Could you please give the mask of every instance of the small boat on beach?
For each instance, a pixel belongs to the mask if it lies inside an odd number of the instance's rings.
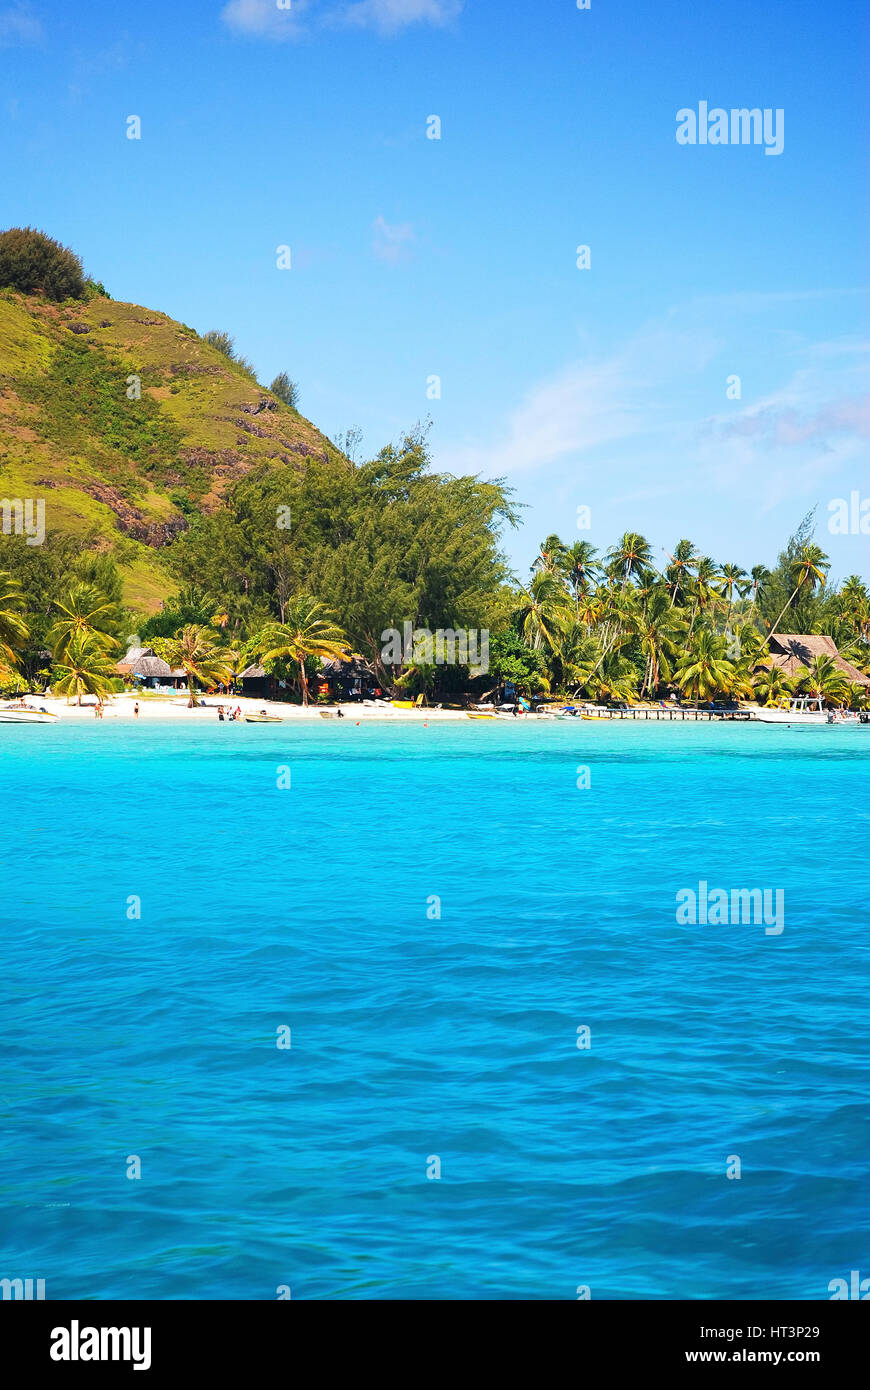
[[[280,723],[284,722],[281,717],[267,714],[263,712],[255,715],[245,715],[245,721],[249,723],[260,724]]]
[[[29,723],[54,724],[59,716],[42,708],[37,708],[22,704],[14,705],[0,708],[0,723]]]

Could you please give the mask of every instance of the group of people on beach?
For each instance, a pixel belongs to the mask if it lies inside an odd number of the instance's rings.
[[[238,721],[242,719],[242,710],[238,704],[234,710],[229,707],[225,709],[225,706],[222,704],[218,706],[218,720],[222,722],[226,719],[230,722]]]

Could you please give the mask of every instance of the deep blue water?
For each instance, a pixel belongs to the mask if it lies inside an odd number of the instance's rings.
[[[830,1279],[870,1273],[867,982],[870,729],[576,723],[356,726],[346,725],[0,727],[0,835],[3,1067],[0,1082],[0,1277],[44,1277],[49,1298],[274,1299],[281,1284],[297,1298],[574,1298],[581,1284],[596,1298],[827,1298]],[[699,884],[785,890],[785,930],[776,937],[759,925],[677,925],[675,894]],[[127,1156],[140,1156],[141,1179],[127,1178]],[[291,1028],[290,1050],[275,1046],[279,1026]],[[129,896],[141,897],[141,920],[127,917]],[[731,1155],[741,1158],[742,1177],[725,1177]],[[579,765],[590,768],[591,787],[577,789]],[[426,1178],[431,1155],[440,1158],[441,1179]],[[591,1048],[576,1047],[581,1025],[591,1028]],[[291,767],[291,788],[276,787],[282,765]]]

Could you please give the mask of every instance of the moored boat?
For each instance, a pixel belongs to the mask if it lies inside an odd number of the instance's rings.
[[[821,697],[801,696],[790,699],[788,708],[761,708],[754,713],[755,720],[766,723],[794,725],[822,725],[851,726],[860,724],[858,715],[835,710],[829,710],[824,707]]]
[[[32,707],[22,704],[0,708],[0,723],[32,723],[51,724],[57,721],[57,715],[42,708]]]

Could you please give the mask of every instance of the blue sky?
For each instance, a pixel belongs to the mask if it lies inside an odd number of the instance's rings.
[[[870,6],[856,0],[692,0],[595,0],[582,12],[573,0],[294,0],[289,11],[270,0],[151,0],[143,6],[0,1],[0,225],[36,224],[75,248],[114,296],[163,310],[200,330],[227,329],[266,383],[282,368],[300,382],[302,411],[330,436],[358,424],[368,454],[429,414],[435,468],[506,477],[526,507],[521,530],[505,539],[521,575],[550,531],[606,547],[626,528],[646,533],[661,557],[683,535],[723,562],[770,563],[803,513],[818,505],[818,536],[839,575],[870,572],[870,537],[828,534],[828,501],[855,491],[870,498],[870,319],[866,270]],[[769,157],[761,145],[678,145],[676,112],[699,105],[783,109],[784,151]],[[126,138],[128,115],[141,117],[141,140]],[[276,268],[278,246],[290,245],[292,269]],[[430,115],[441,117],[441,140],[425,138]],[[576,268],[578,245],[591,247],[591,268]],[[590,508],[591,529],[577,530],[577,507]],[[441,399],[426,398],[430,376],[441,377]],[[740,376],[741,399],[726,396],[731,375]]]

